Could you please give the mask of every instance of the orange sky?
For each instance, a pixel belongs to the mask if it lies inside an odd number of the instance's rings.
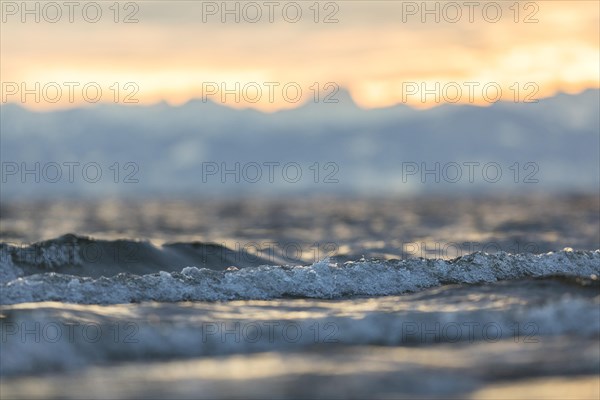
[[[552,95],[558,91],[573,93],[600,85],[599,1],[546,1],[528,2],[500,1],[502,14],[496,18],[496,7],[482,2],[472,10],[459,1],[458,8],[445,6],[445,2],[428,2],[430,8],[439,7],[439,13],[423,14],[420,2],[362,1],[320,2],[318,20],[315,24],[315,1],[298,1],[302,14],[297,23],[290,23],[296,9],[287,2],[278,2],[272,14],[274,23],[268,21],[268,9],[262,1],[256,2],[263,14],[257,24],[246,21],[255,17],[255,10],[248,8],[245,15],[240,2],[240,23],[234,22],[235,14],[224,15],[228,20],[222,24],[221,2],[133,2],[134,7],[123,2],[116,17],[112,1],[101,2],[102,15],[97,23],[86,22],[82,10],[75,10],[71,23],[65,7],[57,23],[48,22],[57,15],[53,9],[39,10],[40,23],[34,22],[35,14],[23,15],[19,2],[3,2],[0,35],[2,102],[22,102],[22,88],[34,89],[39,82],[40,102],[35,103],[35,94],[25,95],[25,106],[39,109],[62,108],[89,104],[81,90],[86,83],[97,83],[101,88],[100,102],[124,102],[126,95],[144,105],[164,100],[176,105],[203,96],[220,102],[222,93],[209,91],[222,86],[232,91],[239,84],[240,101],[236,104],[234,92],[227,95],[224,102],[233,107],[252,107],[267,111],[295,107],[302,103],[315,100],[315,92],[320,89],[319,101],[338,87],[348,88],[356,102],[363,107],[380,107],[403,103],[418,107],[429,107],[445,101],[485,105],[495,100],[516,101],[534,100]],[[71,103],[65,82],[76,82]],[[137,23],[122,23],[131,12]],[[61,98],[52,104],[56,97],[56,85],[62,90]],[[322,23],[327,14],[338,22]],[[296,96],[299,87],[303,95]]]

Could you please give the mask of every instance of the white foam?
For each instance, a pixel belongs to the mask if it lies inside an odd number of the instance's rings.
[[[235,271],[216,271],[202,268],[186,267],[179,273],[163,272],[145,275],[122,274],[97,279],[52,273],[23,276],[9,263],[2,262],[1,304],[11,304],[42,301],[58,301],[89,304],[111,304],[148,301],[172,302],[189,300],[204,301],[220,301],[242,299],[269,299],[291,297],[332,299],[356,296],[375,296],[400,294],[417,291],[445,284],[469,284],[554,275],[585,277],[600,274],[600,250],[592,251],[562,251],[538,255],[499,253],[495,254],[475,253],[449,261],[428,259],[393,260],[389,261],[365,260],[340,264],[324,260],[308,266],[265,266],[245,268]]]

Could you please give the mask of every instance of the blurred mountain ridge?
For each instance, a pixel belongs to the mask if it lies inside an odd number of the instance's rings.
[[[377,109],[360,108],[345,89],[339,89],[337,103],[305,103],[296,108],[269,113],[248,109],[237,109],[209,100],[194,99],[176,107],[163,102],[151,105],[100,104],[96,106],[46,112],[31,111],[19,105],[7,103],[0,106],[1,121],[2,197],[26,195],[66,195],[204,193],[302,193],[307,191],[404,193],[422,191],[473,190],[578,190],[597,191],[600,179],[599,165],[600,143],[600,89],[590,89],[578,94],[561,93],[534,103],[499,102],[486,107],[445,104],[421,111],[403,104]],[[6,163],[30,166],[37,162],[43,166],[50,162],[99,163],[104,178],[93,184],[77,177],[71,183],[64,177],[57,182],[50,182],[42,175],[39,184],[28,175],[23,180],[19,172],[7,174]],[[502,167],[503,179],[493,184],[481,178],[469,183],[465,176],[455,183],[442,176],[438,183],[433,175],[420,178],[420,173],[407,177],[402,174],[407,163],[427,168],[465,162],[496,163]],[[207,162],[233,169],[238,161],[242,167],[250,163],[298,163],[304,176],[297,183],[275,177],[271,183],[266,176],[268,166],[261,170],[263,177],[252,183],[242,175],[237,183],[234,176],[221,176],[220,171],[204,178]],[[135,163],[137,183],[126,184],[108,168],[116,162],[123,176],[134,169],[123,169],[126,163]],[[525,163],[535,163],[539,170],[533,175],[539,181],[534,184],[520,182],[533,170],[524,170]],[[521,173],[515,183],[514,171],[509,169],[517,161]]]

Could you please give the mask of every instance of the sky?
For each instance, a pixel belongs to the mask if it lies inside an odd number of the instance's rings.
[[[336,101],[339,88],[347,88],[359,107],[376,108],[404,103],[421,109],[444,103],[488,105],[497,101],[529,102],[563,92],[572,94],[600,86],[600,18],[599,1],[561,1],[432,2],[368,1],[226,2],[195,1],[76,2],[72,9],[62,3],[1,1],[0,52],[0,80],[2,84],[2,103],[20,103],[31,109],[48,110],[87,106],[99,103],[151,104],[163,101],[176,105],[198,98],[220,102],[238,108],[250,107],[263,111],[290,109],[307,102]]]

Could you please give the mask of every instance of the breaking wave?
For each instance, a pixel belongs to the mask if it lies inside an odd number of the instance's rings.
[[[299,298],[313,298],[328,299],[364,296],[396,295],[448,284],[474,284],[537,277],[564,276],[582,278],[594,278],[600,275],[600,251],[576,251],[566,250],[542,254],[474,253],[451,260],[431,259],[388,260],[366,259],[342,262],[326,259],[311,265],[284,266],[280,265],[250,266],[235,262],[238,258],[233,251],[208,244],[188,243],[169,244],[159,248],[147,242],[133,242],[138,253],[134,263],[111,263],[107,260],[94,264],[81,259],[82,238],[67,236],[25,250],[6,244],[2,245],[1,275],[0,283],[2,291],[1,304],[14,304],[26,302],[57,301],[86,304],[113,304],[148,301],[170,302],[185,301],[218,301],[252,299]],[[96,241],[105,249],[113,248],[123,242]],[[53,257],[48,257],[49,247],[54,247]]]

